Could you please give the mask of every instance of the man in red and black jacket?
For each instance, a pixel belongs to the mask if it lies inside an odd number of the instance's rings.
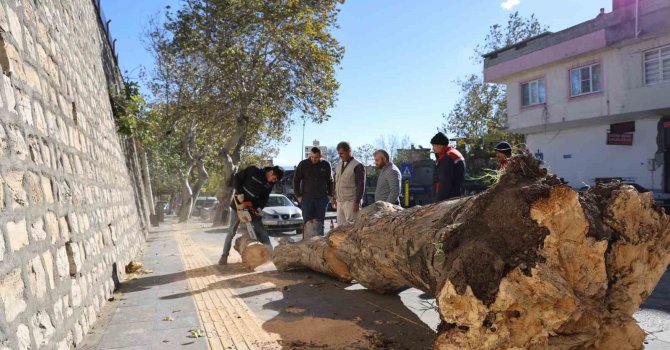
[[[439,132],[430,140],[437,159],[433,179],[433,196],[434,202],[437,202],[462,195],[462,190],[465,174],[465,162],[461,153],[457,150],[449,145],[449,140],[447,136]]]

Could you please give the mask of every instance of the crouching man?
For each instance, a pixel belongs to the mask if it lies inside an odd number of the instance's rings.
[[[269,235],[262,222],[262,210],[266,205],[275,183],[281,180],[284,174],[284,170],[278,166],[262,168],[251,166],[241,171],[237,172],[233,178],[234,194],[233,200],[230,205],[231,209],[229,231],[225,241],[222,255],[219,261],[219,265],[225,265],[227,262],[233,239],[241,222],[246,223],[251,222],[253,228],[257,239],[266,246],[269,252],[272,253],[272,248]]]

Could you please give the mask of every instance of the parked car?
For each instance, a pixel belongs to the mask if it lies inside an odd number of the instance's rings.
[[[267,204],[263,211],[262,221],[264,225],[269,232],[279,232],[284,233],[296,230],[296,234],[303,234],[303,219],[301,209],[294,204],[291,200],[284,195],[278,194],[271,194]]]
[[[215,197],[197,197],[194,207],[191,214],[193,216],[201,216],[203,209],[211,210],[213,208],[218,204],[218,199]]]

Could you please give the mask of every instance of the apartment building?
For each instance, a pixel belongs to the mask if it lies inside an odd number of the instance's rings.
[[[670,0],[613,0],[613,10],[607,14],[602,8],[594,19],[555,33],[546,33],[485,55],[484,74],[486,82],[506,84],[508,95],[508,127],[510,131],[525,134],[527,147],[546,162],[551,171],[562,177],[573,187],[577,188],[613,178],[636,184],[659,193],[670,192]]]

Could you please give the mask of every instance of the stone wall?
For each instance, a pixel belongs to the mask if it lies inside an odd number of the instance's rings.
[[[113,271],[117,265],[120,273],[126,263],[140,252],[146,233],[145,211],[133,143],[117,136],[109,98],[109,90],[118,80],[118,71],[94,5],[91,0],[1,0],[0,6],[0,189],[0,349],[69,349],[80,343],[114,289]]]

